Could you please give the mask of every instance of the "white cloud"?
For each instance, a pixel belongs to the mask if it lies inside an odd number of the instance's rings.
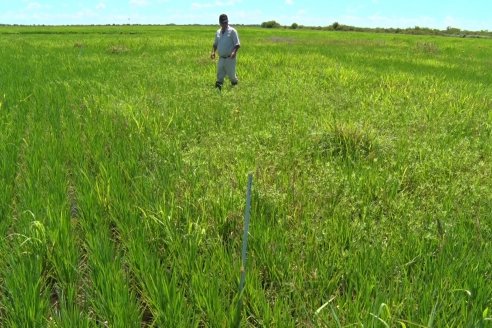
[[[219,1],[211,2],[204,2],[206,3],[200,2],[196,2],[192,3],[192,9],[200,9],[211,8],[224,7],[228,7],[233,6],[242,2],[242,0],[233,0],[223,1],[217,0]]]
[[[28,2],[27,9],[30,10],[38,10],[42,8],[42,5],[40,3],[36,2],[30,2],[29,4]]]
[[[349,4],[346,8],[345,11],[348,16],[358,15],[360,13],[364,13],[367,11],[367,7],[369,7],[365,4],[357,3],[353,4]]]
[[[294,4],[294,0],[285,0],[285,4],[289,5],[293,5]]]
[[[130,0],[130,5],[135,6],[145,6],[149,5],[149,1],[147,0]]]
[[[96,9],[99,10],[104,10],[106,8],[106,4],[103,2],[99,2],[101,3],[97,4]]]
[[[215,4],[211,3],[192,3],[192,9],[202,9],[215,7]]]

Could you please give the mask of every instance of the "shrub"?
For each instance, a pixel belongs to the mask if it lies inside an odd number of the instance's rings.
[[[281,26],[279,23],[274,20],[270,21],[264,22],[260,25],[264,28],[277,28]]]

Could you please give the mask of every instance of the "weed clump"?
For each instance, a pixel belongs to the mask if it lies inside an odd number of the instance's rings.
[[[121,54],[126,53],[130,50],[128,48],[122,45],[114,45],[109,48],[109,52],[112,54]]]
[[[329,157],[340,158],[344,160],[352,160],[370,159],[375,158],[379,148],[376,138],[369,133],[358,127],[350,125],[337,125],[330,130],[315,134],[315,137],[312,145],[313,155],[316,157],[325,158]]]
[[[436,54],[439,52],[439,48],[437,44],[432,42],[417,42],[416,47],[415,45],[415,50],[424,54]]]

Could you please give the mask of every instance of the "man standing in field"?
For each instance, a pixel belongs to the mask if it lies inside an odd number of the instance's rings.
[[[211,54],[211,59],[215,59],[217,49],[219,54],[219,60],[217,66],[217,78],[215,87],[221,90],[225,78],[227,75],[233,86],[238,85],[238,79],[236,75],[236,59],[237,51],[240,47],[240,43],[238,34],[236,30],[228,24],[228,16],[222,13],[219,17],[219,22],[221,27],[216,33]]]

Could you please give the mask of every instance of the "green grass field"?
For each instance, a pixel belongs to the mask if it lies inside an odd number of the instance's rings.
[[[238,27],[242,45],[238,57],[239,86],[232,88],[227,82],[221,94],[215,88],[215,64],[209,57],[216,27],[0,27],[0,327],[232,327],[239,318],[243,327],[492,327],[492,40]],[[246,284],[240,312],[237,306],[247,174],[254,175]]]

